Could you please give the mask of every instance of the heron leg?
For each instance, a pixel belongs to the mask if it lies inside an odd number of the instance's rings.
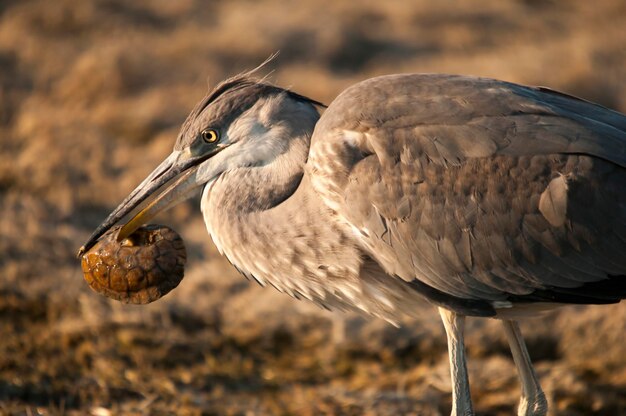
[[[518,416],[543,416],[547,414],[548,404],[544,393],[541,388],[518,324],[515,320],[503,320],[506,336],[508,340],[514,361],[517,368],[521,384],[522,392],[522,396],[518,408]]]
[[[469,386],[469,381],[465,358],[464,335],[463,337],[465,317],[447,309],[439,307],[439,312],[443,322],[446,331],[450,364],[450,368],[452,383],[452,392],[453,396],[451,416],[469,416],[474,415]]]

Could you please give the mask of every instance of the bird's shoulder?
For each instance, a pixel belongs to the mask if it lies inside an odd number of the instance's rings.
[[[626,168],[626,116],[596,104],[562,93],[542,87],[530,87],[488,78],[440,74],[401,74],[377,77],[356,84],[347,89],[332,102],[317,123],[312,140],[311,151],[314,161],[319,154],[323,165],[326,161],[326,155],[337,155],[347,167],[358,162],[361,155],[376,154],[383,163],[386,158],[396,159],[409,148],[438,163],[457,163],[472,157],[487,157],[495,154],[526,155],[560,153],[580,153],[600,157]]]

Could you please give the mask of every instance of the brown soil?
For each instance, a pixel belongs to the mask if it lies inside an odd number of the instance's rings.
[[[123,305],[93,293],[83,280],[76,251],[96,225],[169,152],[183,118],[211,84],[257,64],[279,49],[272,80],[326,103],[352,83],[379,74],[402,72],[446,72],[490,76],[522,83],[547,85],[626,112],[626,2],[620,0],[361,1],[248,1],[0,0],[0,414],[116,414],[439,415],[450,411],[450,391],[445,336],[432,306],[416,305],[424,314],[398,329],[380,321],[324,311],[246,282],[219,256],[204,230],[196,199],[180,206],[158,219],[180,231],[188,248],[186,279],[168,296],[147,306]],[[531,353],[555,415],[626,415],[626,304],[601,307],[569,307],[523,324]],[[510,415],[516,405],[520,391],[504,337],[497,321],[471,319],[467,333],[473,396],[479,415]]]

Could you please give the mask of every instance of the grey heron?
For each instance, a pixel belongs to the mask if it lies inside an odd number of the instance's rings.
[[[200,101],[184,123],[171,154],[110,214],[83,246],[83,251],[136,207],[142,208],[120,229],[120,240],[159,212],[201,191],[203,219],[216,246],[242,274],[298,298],[305,298],[330,309],[355,310],[392,321],[411,313],[417,302],[429,302],[438,308],[447,334],[452,383],[452,415],[473,414],[464,349],[464,320],[467,315],[501,319],[521,381],[520,415],[545,415],[548,406],[516,320],[562,305],[617,303],[626,295],[626,116],[591,102],[541,87],[529,87],[493,79],[437,74],[408,74],[383,76],[360,82],[341,93],[320,116],[321,103],[245,73],[222,82]],[[149,204],[143,203],[150,195],[157,195]]]

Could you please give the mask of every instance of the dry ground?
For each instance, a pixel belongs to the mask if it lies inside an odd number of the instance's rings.
[[[351,83],[378,74],[398,72],[447,72],[491,76],[517,82],[547,85],[626,111],[626,2],[620,0],[362,1],[193,1],[144,0],[54,1],[0,0],[0,414],[120,414],[347,415],[446,414],[450,408],[448,369],[443,331],[432,308],[424,304],[422,318],[397,329],[382,322],[348,315],[334,315],[246,282],[217,254],[203,228],[196,200],[178,207],[160,219],[182,233],[190,253],[186,278],[171,295],[147,307],[124,306],[96,295],[83,283],[75,253],[88,234],[140,179],[166,155],[187,112],[210,83],[257,64],[273,52],[281,51],[272,80],[327,103]],[[555,415],[626,414],[626,304],[605,307],[569,308],[523,324],[531,352]],[[519,390],[505,341],[495,321],[469,320],[468,343],[473,394],[479,414],[511,415]]]

